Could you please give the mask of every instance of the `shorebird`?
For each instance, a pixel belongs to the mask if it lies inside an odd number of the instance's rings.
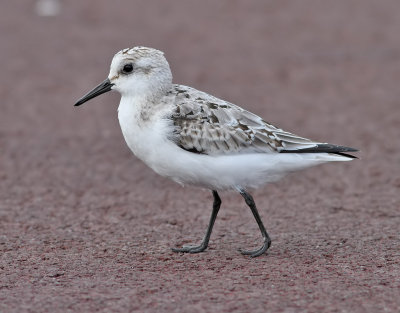
[[[240,250],[242,254],[254,257],[262,255],[271,246],[271,240],[261,219],[253,198],[248,191],[267,183],[276,181],[289,173],[331,161],[348,161],[356,158],[348,153],[358,151],[353,148],[318,142],[295,135],[274,126],[258,116],[238,106],[187,86],[172,83],[172,74],[169,65],[162,51],[145,47],[135,47],[121,50],[113,57],[108,78],[76,102],[75,106],[79,106],[89,100],[111,90],[116,90],[122,95],[118,110],[118,118],[125,141],[134,154],[157,173],[183,185],[187,184],[210,189],[214,199],[211,217],[204,237],[200,245],[171,249],[175,252],[199,253],[207,248],[214,223],[222,202],[217,191],[226,190],[234,190],[240,193],[251,210],[263,237],[263,245],[254,251]]]

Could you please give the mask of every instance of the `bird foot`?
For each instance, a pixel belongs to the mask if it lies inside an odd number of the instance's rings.
[[[171,248],[173,252],[175,252],[180,253],[178,252],[185,253],[199,253],[204,251],[207,247],[207,245],[202,244],[198,246],[184,246],[181,248]]]
[[[248,255],[253,258],[253,257],[257,257],[261,255],[266,252],[271,245],[271,239],[269,238],[265,238],[264,241],[264,243],[261,248],[260,248],[256,250],[245,250],[239,249],[239,252],[244,255]]]

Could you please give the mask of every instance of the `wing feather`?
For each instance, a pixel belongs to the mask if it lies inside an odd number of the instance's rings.
[[[336,153],[357,151],[356,149],[316,142],[285,131],[270,124],[258,116],[235,105],[189,87],[175,84],[170,96],[175,98],[175,106],[174,113],[170,117],[173,121],[175,128],[175,141],[182,148],[188,151],[211,155],[246,153],[315,152],[323,152]]]

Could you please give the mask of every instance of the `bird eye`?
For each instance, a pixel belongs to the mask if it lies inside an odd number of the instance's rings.
[[[124,64],[123,71],[125,73],[131,73],[133,70],[133,65],[131,64],[126,64],[125,66]]]

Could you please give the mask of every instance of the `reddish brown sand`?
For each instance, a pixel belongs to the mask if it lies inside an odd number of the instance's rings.
[[[210,1],[99,1],[64,1],[61,16],[45,18],[34,15],[34,1],[7,1],[0,11],[1,60],[0,97],[0,312],[287,312],[400,312],[400,247],[399,242],[400,206],[400,1]],[[158,176],[132,155],[123,141],[116,115],[118,94],[107,94],[75,109],[73,102],[106,77],[114,52],[133,45],[147,45],[163,50],[170,61],[176,82],[187,84],[243,106],[285,129],[310,138],[361,148],[360,161],[326,165],[299,173],[252,192],[273,242],[268,254],[255,259],[242,256],[236,249],[256,247],[261,244],[260,234],[250,212],[238,194],[221,193],[223,203],[208,250],[203,254],[186,255],[171,253],[170,246],[201,241],[211,210],[212,195],[209,191],[189,187],[185,188]]]

